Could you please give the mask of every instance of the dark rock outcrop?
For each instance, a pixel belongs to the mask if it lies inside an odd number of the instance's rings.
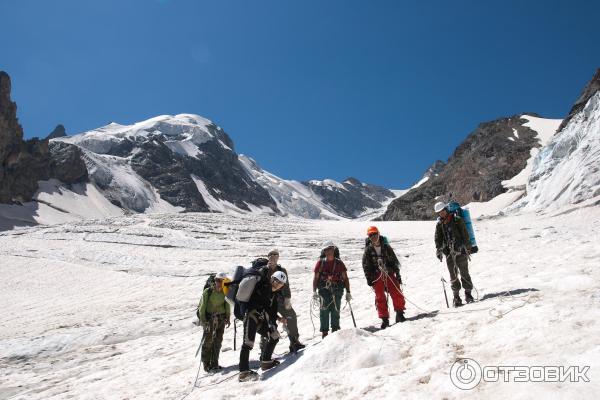
[[[65,128],[62,124],[58,124],[55,128],[46,138],[46,140],[50,140],[53,139],[67,136]]]
[[[530,156],[531,147],[540,147],[536,132],[522,125],[527,122],[518,115],[480,124],[478,128],[467,137],[463,143],[459,145],[437,176],[433,176],[426,182],[392,202],[381,219],[386,220],[427,220],[433,217],[433,205],[438,198],[446,199],[452,197],[464,204],[473,201],[485,202],[506,191],[501,182],[511,178],[524,169]]]
[[[82,162],[80,150],[74,146],[66,144],[58,144],[49,148],[49,141],[35,138],[23,142],[23,131],[16,116],[17,106],[10,98],[11,84],[9,75],[0,70],[0,203],[25,202],[30,201],[38,189],[38,181],[56,178],[67,184],[79,182],[87,178],[87,170]]]
[[[584,88],[581,94],[572,107],[567,117],[563,121],[556,132],[559,132],[568,124],[572,117],[581,111],[593,95],[600,90],[600,69],[599,67],[593,77]]]
[[[423,177],[431,178],[439,175],[443,170],[446,165],[445,161],[440,160],[436,160],[426,171]]]
[[[61,182],[69,184],[87,181],[88,173],[86,166],[83,160],[83,155],[81,150],[76,146],[66,143],[55,141],[51,141],[49,144],[50,157],[49,168],[49,177],[60,180]]]
[[[24,202],[31,200],[38,187],[38,180],[47,178],[49,155],[47,142],[34,139],[23,141],[23,131],[16,116],[17,106],[10,98],[11,84],[9,75],[0,70],[0,203]]]
[[[5,162],[9,155],[18,151],[22,141],[23,136],[23,132],[21,127],[17,120],[16,113],[17,108],[15,103],[11,101],[10,95],[11,91],[11,82],[9,76],[4,71],[0,71],[0,161]]]

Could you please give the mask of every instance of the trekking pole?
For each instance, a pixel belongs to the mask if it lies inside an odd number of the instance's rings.
[[[348,300],[347,304],[348,303],[352,319],[355,329],[357,327],[355,319],[352,308],[351,304]]]
[[[234,336],[233,347],[234,351],[236,351],[236,347],[237,333],[237,320],[238,319],[234,318]]]
[[[197,357],[203,344],[204,344],[206,334],[205,336],[203,333],[203,336],[199,345],[196,351],[195,356],[196,357]]]
[[[449,304],[445,287],[446,280],[445,282],[445,280],[442,276],[441,280],[443,288],[444,295],[447,307],[448,308],[449,308]]]

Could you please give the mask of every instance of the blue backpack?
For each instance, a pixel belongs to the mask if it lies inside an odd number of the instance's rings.
[[[451,214],[458,215],[464,221],[467,229],[472,250],[470,251],[475,254],[478,250],[478,248],[472,222],[469,210],[461,207],[461,206],[456,200],[451,200],[446,207]]]

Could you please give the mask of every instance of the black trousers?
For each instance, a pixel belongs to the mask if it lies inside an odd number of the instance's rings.
[[[279,336],[276,325],[269,325],[268,315],[263,311],[251,310],[244,316],[244,332],[243,343],[241,347],[240,355],[239,370],[244,371],[249,370],[249,356],[250,352],[254,346],[256,335],[258,333],[267,340],[261,351],[260,361],[270,361],[275,347],[279,340]]]

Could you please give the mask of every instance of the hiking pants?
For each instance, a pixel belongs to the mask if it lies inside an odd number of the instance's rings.
[[[331,330],[334,332],[340,329],[340,319],[341,301],[344,289],[343,286],[331,286],[329,289],[325,288],[319,288],[318,292],[322,300],[322,305],[320,311],[320,332],[329,332],[329,323],[331,318]]]
[[[456,267],[454,262],[454,258],[450,255],[446,256],[446,261],[450,276],[451,289],[455,294],[458,293],[461,288],[461,282],[462,280],[462,287],[466,290],[472,290],[473,286],[471,278],[468,269],[468,259],[467,255],[463,254],[457,254],[456,257]],[[458,271],[460,274],[460,280],[459,282],[458,275]]]
[[[386,291],[392,299],[393,306],[395,311],[403,311],[405,308],[405,300],[401,290],[398,280],[394,274],[384,274],[379,270],[377,277],[373,282],[373,286],[375,293],[375,302],[379,318],[389,318],[388,301],[387,303]]]
[[[209,316],[206,327],[204,329],[202,340],[201,359],[204,366],[204,370],[207,371],[218,366],[219,355],[222,343],[226,321],[225,314],[214,314]]]
[[[272,354],[279,339],[279,336],[276,325],[269,326],[268,317],[264,311],[251,310],[244,316],[244,330],[243,343],[241,347],[239,367],[240,371],[249,371],[249,357],[250,351],[254,346],[255,337],[257,332],[267,339],[265,345],[261,350],[260,361],[271,361]]]
[[[287,325],[288,336],[291,344],[295,344],[299,339],[299,335],[297,321],[297,316],[295,311],[290,304],[289,308],[285,308],[285,300],[281,298],[278,302],[278,312],[281,316],[285,318],[287,322],[286,327]]]

